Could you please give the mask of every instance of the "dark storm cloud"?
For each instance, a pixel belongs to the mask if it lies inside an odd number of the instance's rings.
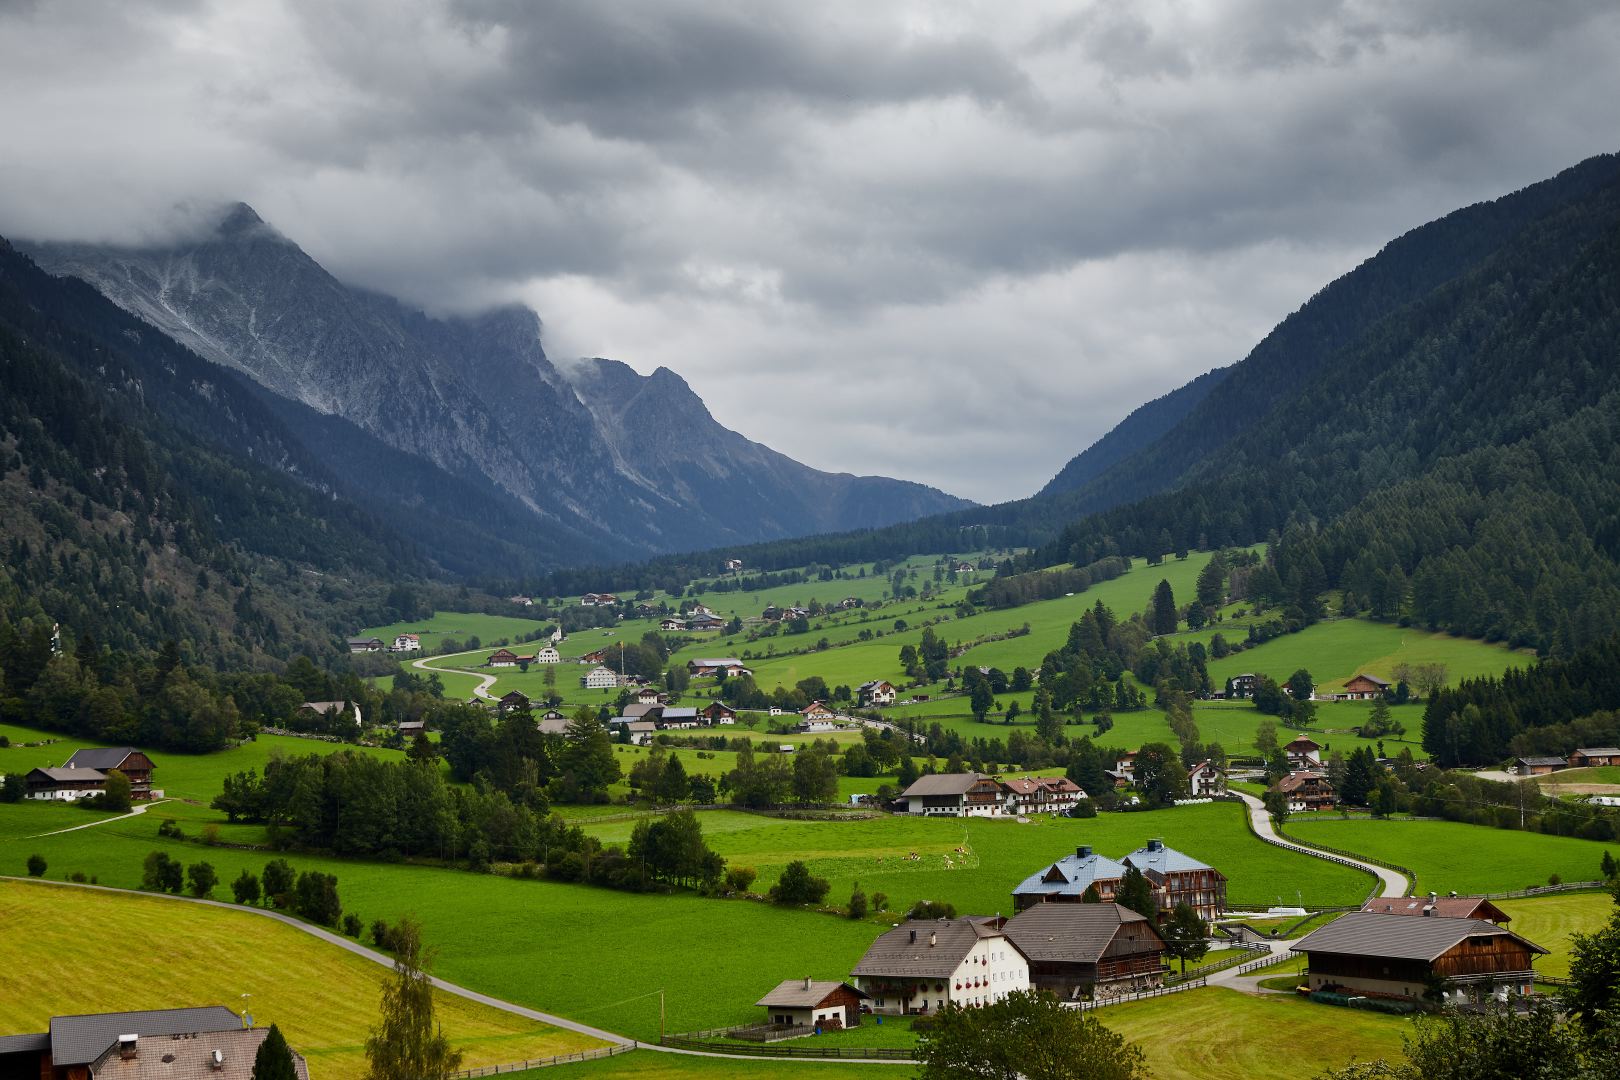
[[[1285,313],[1396,234],[1456,207],[1510,190],[1620,143],[1620,13],[1607,3],[1234,0],[1220,4],[533,3],[497,0],[86,5],[0,0],[1,230],[29,236],[144,241],[195,226],[198,208],[243,198],[342,277],[445,311],[522,298],[542,309],[553,355],[605,355],[682,372],[724,422],[820,467],[892,472],[986,500],[1025,493],[1137,404],[1242,353]],[[839,422],[837,440],[759,403]]]

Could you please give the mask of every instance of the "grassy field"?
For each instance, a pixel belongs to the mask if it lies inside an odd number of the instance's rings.
[[[864,1080],[870,1078],[899,1080],[917,1075],[912,1065],[872,1065],[820,1060],[750,1061],[680,1055],[644,1049],[602,1060],[504,1075],[509,1080],[571,1080],[575,1077],[624,1077],[633,1080],[686,1080],[690,1078],[736,1077],[742,1080]]]
[[[730,811],[704,812],[701,817],[709,844],[733,864],[752,866],[759,871],[758,889],[773,883],[787,863],[798,858],[831,883],[829,902],[843,904],[857,882],[866,893],[886,892],[893,910],[903,910],[916,899],[950,902],[961,912],[987,914],[1011,910],[1011,890],[1026,877],[1085,843],[1116,859],[1155,837],[1218,868],[1229,877],[1228,894],[1236,901],[1294,904],[1302,894],[1306,902],[1321,905],[1360,903],[1372,884],[1365,875],[1324,861],[1291,854],[1250,836],[1236,804],[1208,804],[1142,814],[1111,814],[1092,819],[1037,818],[1022,824],[1012,820],[886,817],[850,822],[788,821]],[[619,821],[583,826],[606,842],[623,842],[634,823]]]
[[[440,949],[437,974],[498,996],[646,1039],[657,1035],[659,989],[667,989],[670,1030],[688,1030],[747,1022],[756,1014],[752,1002],[781,979],[792,977],[843,978],[879,931],[875,926],[808,912],[786,911],[754,902],[704,900],[691,895],[655,896],[409,865],[349,861],[291,853],[288,857],[296,870],[319,870],[337,875],[343,907],[367,922],[413,913],[422,920],[428,944]],[[258,873],[271,854],[158,838],[156,814],[41,840],[0,841],[0,871],[21,874],[27,854],[38,850],[50,863],[47,877],[59,880],[76,871],[97,876],[101,884],[132,888],[139,884],[142,859],[151,850],[164,850],[186,863],[208,860],[227,883],[245,868]]]
[[[206,804],[221,791],[224,777],[250,768],[262,773],[266,764],[276,755],[299,756],[330,753],[346,748],[387,759],[402,760],[404,752],[372,747],[347,747],[343,744],[286,736],[260,735],[254,740],[212,754],[186,754],[174,752],[154,752],[153,784],[170,798],[192,800]],[[9,725],[0,725],[0,733],[8,734],[14,745],[0,750],[0,772],[26,772],[37,767],[59,765],[79,749],[101,744]],[[37,741],[51,739],[47,745],[27,747],[16,745],[20,741]]]
[[[1510,891],[1543,884],[1556,872],[1565,882],[1597,880],[1605,845],[1592,841],[1443,821],[1379,821],[1362,818],[1345,819],[1297,814],[1288,819],[1287,832],[1300,839],[1362,854],[1407,866],[1417,874],[1416,893]]]
[[[1535,966],[1539,974],[1562,977],[1569,974],[1571,935],[1576,932],[1593,933],[1604,926],[1615,909],[1614,901],[1605,892],[1583,892],[1513,900],[1497,901],[1498,906],[1511,917],[1510,929],[1549,950],[1550,954],[1539,959]]]
[[[1533,660],[1532,654],[1474,640],[1355,618],[1326,621],[1208,664],[1211,679],[1218,684],[1239,673],[1258,673],[1283,682],[1301,667],[1310,671],[1321,693],[1341,689],[1344,681],[1361,672],[1390,680],[1397,664],[1441,663],[1447,667],[1448,681],[1453,684],[1463,678],[1500,674],[1510,666],[1524,666]]]
[[[361,630],[357,636],[367,637],[374,636],[383,640],[387,647],[398,634],[415,633],[421,638],[423,655],[438,653],[441,642],[447,637],[463,641],[472,636],[478,636],[485,646],[502,639],[514,642],[554,624],[522,616],[504,616],[436,610],[429,619],[400,622]]]
[[[322,1080],[356,1080],[366,1074],[363,1044],[377,1018],[378,1000],[388,970],[278,923],[241,913],[135,895],[0,882],[0,932],[5,943],[7,992],[0,995],[0,1032],[44,1031],[51,1016],[178,1005],[222,1004],[237,1011],[247,1008],[260,1026],[276,1022]],[[440,992],[434,1005],[450,1042],[464,1050],[466,1067],[507,1063],[599,1046],[598,1040],[533,1022]],[[140,941],[139,978],[130,978],[128,968],[106,962],[133,941]]]
[[[1322,1005],[1284,995],[1260,997],[1222,988],[1206,988],[1099,1010],[1094,1014],[1109,1027],[1143,1047],[1155,1080],[1201,1080],[1223,1076],[1255,1080],[1296,1080],[1345,1063],[1383,1057],[1392,1061],[1404,1058],[1401,1036],[1411,1029],[1404,1019]]]

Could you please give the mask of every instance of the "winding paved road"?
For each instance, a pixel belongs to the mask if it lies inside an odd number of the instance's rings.
[[[143,802],[133,807],[128,813],[114,817],[96,820],[86,823],[23,838],[30,839],[52,836],[94,827],[129,818],[143,814],[150,808],[164,803],[171,800],[162,799],[148,802]]]
[[[1293,851],[1343,865],[1350,865],[1376,876],[1380,884],[1379,897],[1402,897],[1407,895],[1410,884],[1405,875],[1385,867],[1351,858],[1328,854],[1296,843],[1278,835],[1262,801],[1246,793],[1237,792],[1248,809],[1252,829],[1262,840]]]
[[[474,690],[474,695],[492,701],[497,699],[487,691],[497,680],[497,676],[492,674],[481,675],[457,669],[446,669],[433,666],[429,661],[433,659],[450,659],[456,656],[473,655],[470,653],[460,653],[437,657],[423,657],[412,661],[411,667],[424,671],[458,675],[467,674],[476,676],[481,680]]]

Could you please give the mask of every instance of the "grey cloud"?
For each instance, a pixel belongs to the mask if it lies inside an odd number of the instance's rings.
[[[1620,143],[1620,15],[1611,4],[1256,0],[1217,5],[1147,2],[956,7],[931,4],[523,3],[518,0],[417,0],[106,6],[91,16],[71,3],[0,3],[0,129],[7,133],[8,168],[0,171],[0,231],[45,238],[145,240],[190,228],[197,207],[243,198],[341,276],[439,310],[468,310],[525,297],[542,309],[552,352],[613,355],[647,371],[662,363],[688,377],[721,420],[816,465],[906,475],[982,499],[1023,494],[1137,404],[1245,351],[1279,317],[1396,234],[1459,205],[1510,190]],[[856,419],[858,439],[828,441],[758,403]],[[856,401],[899,402],[870,422]]]

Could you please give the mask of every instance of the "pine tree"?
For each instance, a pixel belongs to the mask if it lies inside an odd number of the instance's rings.
[[[277,1025],[272,1024],[267,1035],[257,1050],[250,1080],[297,1080],[296,1068],[290,1047]]]
[[[1150,919],[1155,919],[1158,909],[1151,885],[1139,869],[1128,865],[1115,898],[1117,903]]]
[[[1172,589],[1168,580],[1161,580],[1153,594],[1149,623],[1149,627],[1155,635],[1173,634],[1178,626],[1177,608]]]

